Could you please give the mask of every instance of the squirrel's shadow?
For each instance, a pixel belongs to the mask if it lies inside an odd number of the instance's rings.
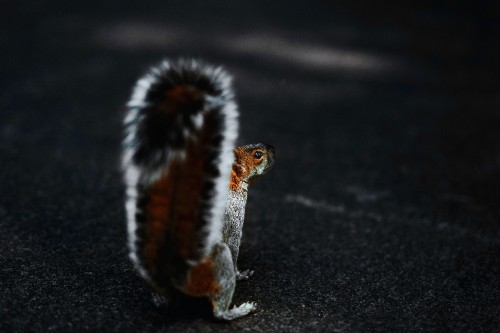
[[[179,292],[175,292],[170,295],[167,302],[158,305],[152,298],[151,304],[155,309],[155,320],[152,321],[153,326],[157,326],[159,328],[181,322],[191,322],[201,320],[208,322],[223,322],[215,319],[212,313],[212,307],[207,297],[201,297],[199,298],[186,296]]]

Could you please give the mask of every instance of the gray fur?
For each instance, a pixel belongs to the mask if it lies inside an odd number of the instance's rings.
[[[228,246],[231,252],[234,269],[237,281],[247,279],[254,274],[252,270],[246,270],[242,272],[238,271],[237,263],[245,216],[245,211],[248,195],[248,182],[252,179],[260,176],[267,172],[274,162],[274,147],[263,144],[251,144],[244,146],[244,151],[251,152],[254,148],[258,148],[266,152],[266,159],[256,168],[249,173],[246,179],[242,180],[241,186],[237,191],[230,190],[228,194],[227,200],[224,213],[223,240]]]
[[[237,267],[237,262],[245,215],[245,208],[247,200],[247,190],[244,188],[238,191],[229,191],[227,202],[224,214],[223,240],[228,246],[231,252],[234,267],[234,271],[238,280],[247,278],[254,272],[246,272],[246,274],[240,273]]]

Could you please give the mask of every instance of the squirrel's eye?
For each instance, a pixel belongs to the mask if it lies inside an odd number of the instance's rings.
[[[254,153],[254,158],[259,159],[262,157],[262,153],[259,151],[258,151]]]

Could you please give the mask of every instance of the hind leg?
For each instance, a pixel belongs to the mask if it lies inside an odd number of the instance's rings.
[[[215,244],[212,254],[212,259],[214,264],[215,278],[219,286],[218,292],[210,297],[213,307],[214,316],[219,319],[232,320],[246,315],[255,310],[256,310],[256,304],[252,302],[244,303],[238,307],[233,307],[230,311],[229,308],[233,295],[236,283],[236,276],[230,250],[226,244],[222,242],[216,245]]]

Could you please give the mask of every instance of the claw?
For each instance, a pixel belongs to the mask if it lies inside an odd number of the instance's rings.
[[[239,318],[249,314],[251,312],[255,311],[257,308],[257,304],[254,302],[246,302],[237,307],[236,306],[234,307],[230,310],[222,312],[216,313],[215,314],[216,318],[227,320],[231,320]]]
[[[239,280],[245,280],[247,279],[254,274],[254,271],[252,270],[246,270],[242,272],[237,272],[236,275],[236,279]]]

